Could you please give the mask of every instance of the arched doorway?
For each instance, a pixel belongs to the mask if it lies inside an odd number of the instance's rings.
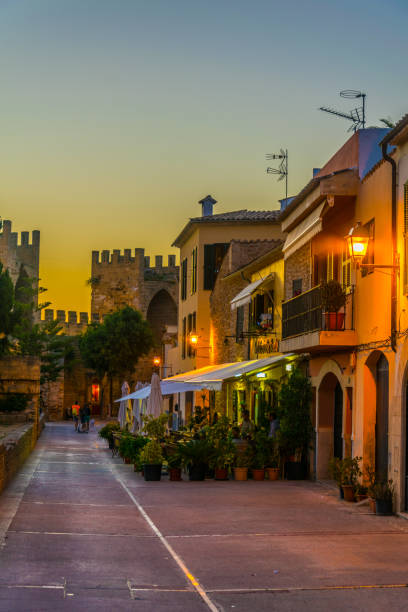
[[[343,394],[343,390],[337,377],[332,372],[328,372],[322,380],[318,389],[318,411],[317,434],[317,453],[316,474],[317,478],[329,478],[328,467],[330,459],[334,456],[341,458],[343,457],[343,407],[344,403]]]
[[[376,364],[376,413],[375,436],[375,464],[377,476],[381,480],[388,480],[388,427],[389,405],[389,374],[388,361],[382,353]]]
[[[174,300],[166,290],[163,289],[154,295],[148,307],[146,318],[151,326],[153,332],[155,345],[159,347],[166,325],[177,325],[177,306]]]

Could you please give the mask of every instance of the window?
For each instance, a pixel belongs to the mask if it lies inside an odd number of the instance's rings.
[[[250,319],[250,326],[264,330],[273,329],[274,325],[273,291],[269,291],[264,294],[256,294],[251,302]]]
[[[351,287],[351,260],[347,245],[346,245],[343,250],[341,258],[341,276],[340,281],[344,289],[347,289]]]
[[[238,343],[243,341],[244,321],[244,315],[245,313],[244,306],[239,306],[236,310],[236,342]]]
[[[186,318],[185,316],[182,321],[182,359],[185,359],[186,355],[186,327],[187,323]]]
[[[216,279],[226,252],[229,246],[229,243],[218,243],[212,244],[204,245],[204,281],[203,286],[204,290],[212,290],[214,287]]]
[[[292,282],[292,297],[295,297],[301,294],[302,292],[302,280],[301,278],[299,279],[294,279]]]
[[[196,293],[197,289],[197,247],[195,247],[192,252],[192,264],[191,285],[191,293],[192,295]]]
[[[366,257],[363,259],[362,264],[374,264],[374,240],[375,222],[373,218],[369,222],[364,225],[364,227],[367,231],[370,239],[368,245]],[[372,268],[367,268],[361,267],[361,276],[364,277],[369,274],[373,273],[374,269]]]
[[[189,314],[187,318],[187,336],[186,340],[188,345],[187,346],[187,356],[190,357],[194,357],[196,353],[195,349],[193,347],[190,342],[190,335],[192,332],[196,332],[196,312]]]
[[[186,258],[182,261],[181,268],[181,298],[182,300],[186,300],[187,296],[187,258]]]

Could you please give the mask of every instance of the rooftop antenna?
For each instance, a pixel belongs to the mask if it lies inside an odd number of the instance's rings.
[[[279,154],[266,154],[266,160],[281,160],[278,168],[267,167],[266,171],[268,174],[272,174],[279,175],[278,181],[285,179],[286,189],[286,201],[288,197],[288,149],[284,150],[281,148]]]
[[[349,131],[353,130],[355,132],[360,128],[364,129],[366,121],[365,118],[365,102],[366,94],[357,90],[341,90],[340,96],[347,99],[353,99],[362,98],[362,106],[356,108],[347,113],[328,107],[319,107],[319,110],[323,111],[348,120],[352,122],[352,124],[348,130]]]

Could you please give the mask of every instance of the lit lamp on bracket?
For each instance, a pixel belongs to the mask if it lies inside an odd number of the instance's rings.
[[[153,365],[158,368],[160,367],[161,363],[161,358],[157,356],[153,357]]]
[[[195,333],[190,333],[189,336],[189,342],[192,347],[192,348],[196,348],[198,344],[198,339],[199,341],[198,335]]]
[[[362,262],[366,256],[370,239],[371,239],[367,229],[358,222],[355,226],[351,228],[348,234],[345,238],[347,243],[349,254],[351,259],[357,268],[367,268],[372,269],[379,268],[383,268],[395,270],[399,271],[398,256],[397,256],[397,265],[367,264],[363,264]]]

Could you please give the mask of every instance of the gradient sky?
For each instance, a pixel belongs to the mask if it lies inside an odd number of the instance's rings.
[[[408,3],[404,0],[280,1],[268,0],[0,0],[0,216],[12,220],[14,230],[41,230],[41,278],[55,309],[88,310],[91,250],[144,247],[148,255],[175,253],[169,246],[189,217],[201,214],[197,201],[210,192],[218,201],[215,212],[239,209],[273,209],[284,194],[284,185],[265,173],[265,153],[288,147],[289,153],[289,192],[294,195],[311,177],[312,167],[320,167],[347,138],[348,123],[317,111],[319,105],[329,105],[348,111],[355,102],[338,98],[340,89],[363,89],[367,94],[368,125],[378,125],[379,118],[389,116],[396,121],[408,111],[407,38]]]

